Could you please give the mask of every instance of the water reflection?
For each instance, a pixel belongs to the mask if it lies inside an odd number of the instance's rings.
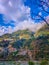
[[[24,61],[23,62],[21,61],[0,61],[0,65],[28,65],[28,62]]]

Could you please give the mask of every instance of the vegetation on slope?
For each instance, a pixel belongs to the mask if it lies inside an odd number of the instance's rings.
[[[35,33],[31,31],[27,30],[29,29],[25,30],[20,30],[11,34],[6,34],[0,37],[0,48],[3,47],[4,48],[8,48],[9,45],[12,45],[12,48],[16,48],[17,50],[23,48],[24,50],[27,46],[28,50],[32,51],[30,50],[36,51],[34,55],[34,52],[32,52],[33,58],[35,56],[36,59],[41,59],[42,58],[49,59],[49,26],[46,25],[44,26]],[[10,57],[10,56],[9,55],[9,57]]]

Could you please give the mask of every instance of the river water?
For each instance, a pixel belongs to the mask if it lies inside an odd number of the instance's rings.
[[[27,61],[0,61],[0,65],[29,65]],[[35,61],[35,65],[41,65],[39,63]]]

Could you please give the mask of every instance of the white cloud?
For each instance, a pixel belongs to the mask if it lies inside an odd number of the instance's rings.
[[[40,24],[42,23],[34,23],[34,22],[31,18],[30,12],[30,8],[28,6],[24,6],[23,0],[0,0],[0,13],[1,13],[5,15],[3,19],[4,19],[4,23],[8,24],[9,23],[16,25],[14,26],[16,27],[7,26],[9,27],[4,26],[0,26],[0,35],[4,35],[3,34],[15,32],[15,31],[20,30],[28,29],[32,31],[36,31],[44,25],[44,23]],[[40,15],[43,13],[39,12],[39,16]],[[14,20],[14,22],[9,21],[11,20]]]
[[[10,25],[7,29],[7,33],[12,33],[13,31],[13,29]]]
[[[39,15],[42,15],[41,11],[40,13],[39,11]]]
[[[24,6],[24,4],[22,0],[0,0],[0,13],[6,14],[5,15],[6,17],[4,18],[8,17],[12,20],[17,21],[18,21],[18,22],[22,20],[22,18],[24,19],[28,19],[28,18],[30,15],[30,8],[26,6]],[[21,17],[21,20],[18,19],[20,19]]]
[[[12,33],[13,32],[13,28],[11,26],[7,27],[3,26],[0,26],[0,36],[7,33]]]
[[[31,19],[27,19],[29,20],[25,20],[17,25],[14,30],[14,31],[21,30],[28,29],[34,32],[35,32],[39,29],[45,24],[43,23],[36,23]]]
[[[12,1],[9,1],[8,4],[11,8],[13,5],[11,2]]]
[[[5,27],[3,26],[1,27],[0,25],[0,36],[4,34],[5,32],[4,33]]]
[[[48,24],[49,24],[49,16],[48,16],[45,18]]]
[[[20,24],[16,24],[18,25],[13,28],[11,26],[7,27],[3,26],[0,27],[0,35],[2,35],[6,33],[11,33],[19,30],[23,30],[28,29],[34,32],[35,32],[39,29],[45,24],[43,23],[33,23],[35,22],[31,19],[27,19],[29,20],[23,20],[25,21],[18,23]]]
[[[6,13],[4,6],[0,4],[0,13],[4,14],[5,11]]]

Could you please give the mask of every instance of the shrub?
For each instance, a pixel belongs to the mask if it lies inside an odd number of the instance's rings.
[[[30,61],[27,63],[30,65],[34,65],[34,62]]]
[[[44,61],[41,61],[40,65],[48,65],[48,61],[46,60],[42,60]]]

